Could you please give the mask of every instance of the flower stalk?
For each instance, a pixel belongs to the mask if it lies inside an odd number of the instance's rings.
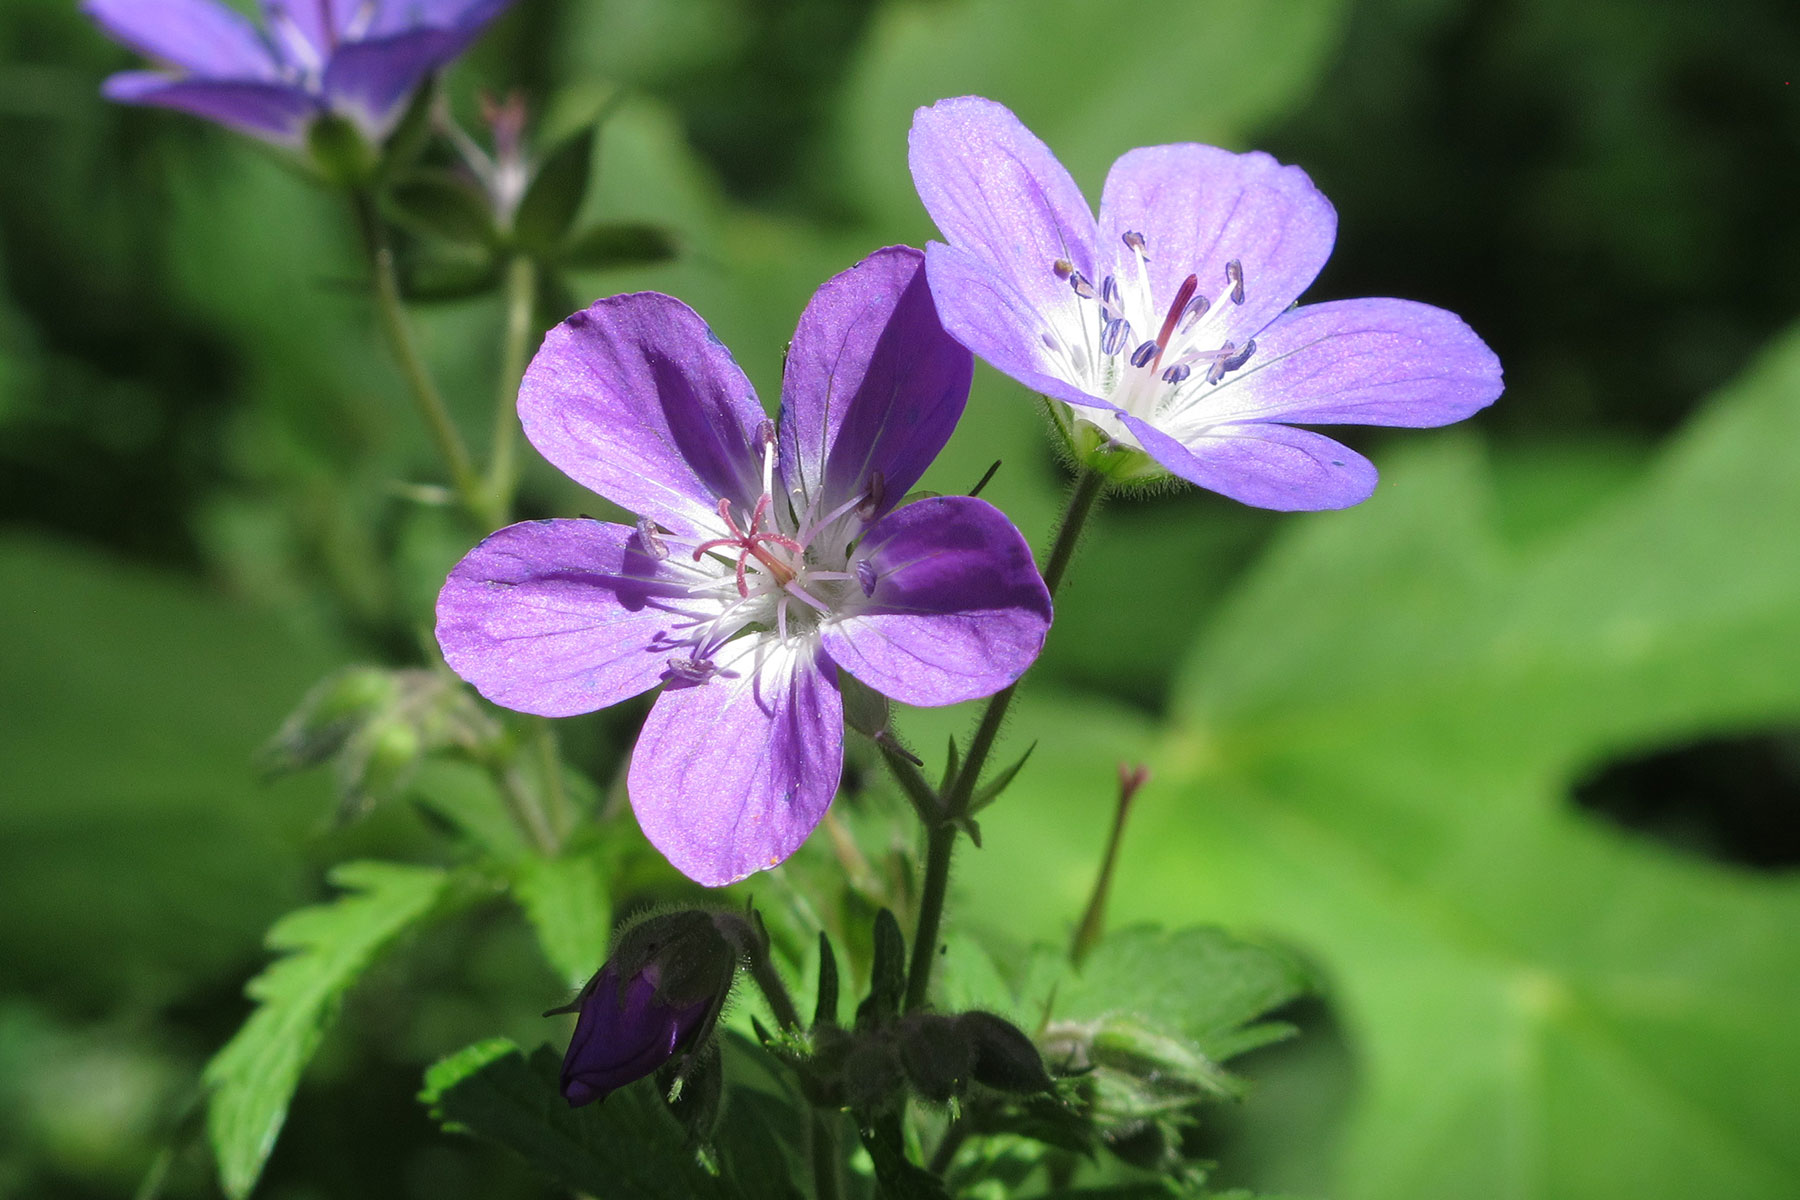
[[[1021,678],[989,698],[960,770],[941,799],[939,823],[929,829],[925,868],[904,1003],[905,1011],[919,1009],[926,1001],[947,892],[950,863],[958,834],[968,817],[971,801]],[[1072,559],[1084,528],[1106,488],[1106,475],[1088,467],[1079,474],[1059,526],[1043,575],[1047,590],[1054,597]]]
[[[518,434],[517,395],[529,354],[539,270],[529,255],[515,254],[506,263],[504,289],[505,320],[500,371],[493,420],[489,464],[485,483],[486,515],[495,525],[510,520],[518,478]]]

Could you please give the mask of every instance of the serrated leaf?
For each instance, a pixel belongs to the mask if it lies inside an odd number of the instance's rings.
[[[552,256],[565,238],[586,197],[598,125],[589,125],[561,143],[549,153],[535,173],[515,213],[512,229],[512,243],[526,252],[545,257]]]
[[[530,854],[517,861],[513,870],[513,893],[534,929],[546,959],[568,987],[579,987],[599,969],[606,957],[612,926],[612,909],[601,865],[593,853],[577,850],[552,859]]]
[[[495,241],[496,233],[490,202],[478,186],[448,171],[432,169],[420,169],[407,174],[392,185],[388,193],[388,200],[397,220],[408,228],[453,242],[475,245],[490,245]]]
[[[1099,842],[1101,764],[1141,756],[1157,771],[1128,829],[1113,910],[1145,919],[1185,912],[1274,932],[1318,960],[1364,1072],[1335,1191],[1351,1200],[1565,1196],[1673,1200],[1708,1194],[1768,1200],[1800,1194],[1800,1114],[1790,1100],[1800,1054],[1790,1015],[1800,987],[1800,880],[1703,861],[1617,829],[1571,804],[1572,783],[1620,751],[1800,721],[1800,486],[1800,338],[1788,336],[1631,482],[1559,529],[1514,545],[1488,463],[1470,443],[1440,436],[1412,456],[1388,457],[1376,499],[1353,511],[1298,519],[1199,642],[1169,731],[1087,706],[1025,706],[1017,721],[1040,732],[1049,762],[989,813],[990,850],[963,864],[959,879],[975,906],[1004,907],[1021,877],[1084,876]]]
[[[724,1114],[715,1134],[719,1173],[710,1172],[686,1145],[684,1132],[668,1112],[652,1081],[644,1080],[613,1093],[602,1103],[571,1109],[559,1093],[560,1058],[550,1047],[540,1047],[528,1060],[512,1045],[488,1042],[476,1045],[431,1068],[423,1097],[445,1127],[501,1144],[565,1187],[606,1200],[786,1200],[795,1195],[784,1134],[803,1118],[782,1099],[749,1087],[730,1087]]]
[[[591,225],[573,234],[564,242],[557,255],[558,263],[567,268],[582,270],[602,270],[651,265],[673,259],[678,251],[674,238],[663,228],[649,223],[617,221]]]
[[[424,918],[442,897],[450,877],[439,869],[380,862],[355,862],[336,867],[329,878],[347,893],[330,903],[296,911],[281,919],[268,933],[267,944],[272,950],[288,952],[247,985],[246,992],[259,1005],[244,1025],[207,1066],[204,1078],[209,1090],[208,1127],[225,1193],[236,1198],[249,1195],[274,1144],[303,1070],[335,1018],[344,994],[380,951],[407,928]]]

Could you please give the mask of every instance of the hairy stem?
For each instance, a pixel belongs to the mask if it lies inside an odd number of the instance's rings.
[[[449,473],[453,487],[466,509],[479,519],[488,517],[481,495],[481,483],[467,449],[420,352],[401,297],[392,247],[374,193],[362,190],[354,195],[357,220],[372,270],[377,315],[418,412],[432,438]]]
[[[904,1008],[909,1012],[922,1006],[927,998],[947,890],[950,862],[961,822],[968,818],[970,803],[1021,678],[988,700],[959,772],[942,798],[940,823],[930,829],[919,913],[912,946]],[[1105,488],[1105,477],[1090,468],[1079,474],[1062,518],[1042,577],[1053,598],[1064,577],[1085,526]]]
[[[500,370],[493,423],[489,464],[486,480],[486,498],[498,525],[509,522],[518,478],[517,448],[518,436],[517,396],[529,353],[538,282],[536,265],[525,255],[513,255],[506,265],[504,293],[505,319]]]

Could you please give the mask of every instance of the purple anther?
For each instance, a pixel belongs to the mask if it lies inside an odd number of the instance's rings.
[[[666,661],[669,674],[678,679],[693,683],[703,682],[717,672],[717,666],[709,659],[679,656],[672,656]]]
[[[659,561],[667,559],[669,555],[668,547],[661,537],[654,522],[648,517],[640,516],[636,524],[638,538],[644,550],[651,558]]]
[[[777,444],[777,430],[775,422],[766,418],[757,424],[756,433],[756,440],[759,447],[768,448]]]
[[[1235,343],[1231,341],[1226,341],[1223,346],[1213,353],[1213,360],[1206,374],[1206,381],[1210,384],[1216,384],[1221,380],[1228,369],[1227,364],[1237,351]]]
[[[1083,299],[1094,299],[1097,294],[1091,282],[1080,271],[1071,271],[1068,281],[1073,291]]]
[[[877,572],[868,560],[863,560],[856,564],[855,571],[857,579],[866,597],[872,597],[878,582]]]
[[[1108,274],[1103,279],[1100,290],[1100,297],[1103,303],[1112,308],[1118,308],[1120,299],[1120,291],[1116,279],[1113,275]]]
[[[1236,370],[1243,366],[1251,357],[1254,353],[1257,345],[1254,339],[1247,341],[1243,348],[1224,360],[1222,366],[1223,372],[1228,373]]]
[[[1150,363],[1160,350],[1159,345],[1154,341],[1144,341],[1133,353],[1130,360],[1132,366],[1141,368]]]
[[[1179,363],[1166,368],[1161,375],[1162,380],[1174,384],[1179,384],[1188,378],[1191,373],[1189,365]]]
[[[1128,345],[1132,330],[1129,321],[1123,318],[1115,318],[1108,321],[1103,328],[1100,341],[1100,347],[1103,353],[1109,356],[1118,354]]]
[[[1184,334],[1188,332],[1206,315],[1210,308],[1210,301],[1204,294],[1196,294],[1188,303],[1179,321],[1178,330]]]
[[[1146,249],[1146,239],[1142,233],[1134,231],[1127,231],[1122,236],[1122,242],[1145,260],[1149,261]]]
[[[885,500],[885,476],[881,470],[873,470],[870,474],[868,487],[862,500],[856,508],[857,516],[866,522],[872,520],[882,508]]]
[[[1225,273],[1227,281],[1231,284],[1230,298],[1235,304],[1242,305],[1245,301],[1244,279],[1241,261],[1234,259],[1227,262],[1225,266]]]

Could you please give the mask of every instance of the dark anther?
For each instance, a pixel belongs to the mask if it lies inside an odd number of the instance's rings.
[[[1160,350],[1160,346],[1154,341],[1146,341],[1135,350],[1130,359],[1131,365],[1135,367],[1144,367],[1151,361]]]
[[[1256,350],[1256,340],[1250,339],[1242,348],[1229,358],[1225,359],[1222,365],[1223,371],[1227,373],[1237,370],[1249,360]]]
[[[872,520],[876,513],[880,511],[885,497],[885,477],[882,471],[875,470],[871,472],[867,493],[857,508],[857,515],[865,521]]]
[[[637,522],[638,537],[646,553],[652,558],[660,561],[668,557],[669,551],[659,534],[653,521],[645,516],[640,516]]]
[[[1245,300],[1244,280],[1241,260],[1234,259],[1227,262],[1225,266],[1226,279],[1231,285],[1230,297],[1233,303],[1241,305]]]
[[[878,577],[874,568],[866,559],[856,564],[855,572],[859,583],[866,597],[872,597],[878,582]]]
[[[1119,307],[1120,293],[1116,280],[1113,275],[1109,274],[1103,278],[1100,290],[1100,297],[1103,303],[1109,307],[1114,308]]]
[[[1226,365],[1237,350],[1234,342],[1228,341],[1215,353],[1213,361],[1206,374],[1206,383],[1217,384],[1221,380],[1228,369]]]
[[[1165,369],[1160,377],[1166,382],[1178,384],[1187,379],[1191,373],[1190,367],[1185,364],[1176,364]]]
[[[1080,271],[1073,271],[1069,277],[1068,282],[1077,295],[1083,299],[1094,299],[1097,293],[1091,283]]]
[[[1125,245],[1144,258],[1145,261],[1149,261],[1146,251],[1146,240],[1140,232],[1128,231],[1122,235],[1122,240]]]
[[[1061,279],[1068,279],[1074,271],[1074,265],[1067,259],[1056,259],[1052,265],[1053,272]]]
[[[1115,318],[1108,321],[1103,328],[1100,342],[1101,352],[1109,356],[1119,354],[1128,344],[1131,333],[1130,322],[1122,318]]]
[[[1178,331],[1184,334],[1189,332],[1210,309],[1210,301],[1204,294],[1196,294],[1189,302],[1179,322]]]

